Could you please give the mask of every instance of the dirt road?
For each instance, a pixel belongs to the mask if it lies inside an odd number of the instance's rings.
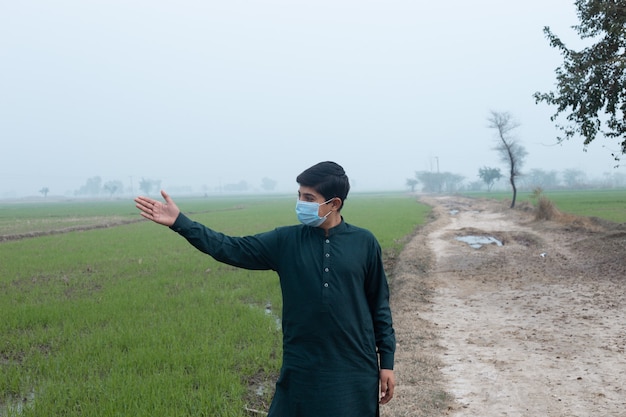
[[[584,417],[626,416],[626,227],[559,214],[550,221],[536,221],[532,210],[509,210],[507,203],[453,197],[421,199],[434,207],[432,220],[406,246],[392,274],[392,305],[398,342],[396,369],[397,383],[396,398],[382,409],[382,416],[513,416]],[[469,236],[490,238],[491,242],[475,248],[457,239]]]

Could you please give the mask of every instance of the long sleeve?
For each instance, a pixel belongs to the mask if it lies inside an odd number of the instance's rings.
[[[211,229],[197,222],[193,221],[181,213],[170,228],[182,236],[197,249],[221,262],[242,268],[258,270],[277,269],[276,256],[277,234],[272,231],[252,236],[238,237],[229,236]]]
[[[392,323],[392,316],[389,303],[389,289],[387,280],[383,265],[381,250],[379,245],[372,236],[373,242],[372,252],[369,258],[371,262],[368,268],[368,272],[365,283],[366,294],[373,321],[376,344],[379,355],[380,365],[380,369],[393,369],[396,343],[395,335]]]

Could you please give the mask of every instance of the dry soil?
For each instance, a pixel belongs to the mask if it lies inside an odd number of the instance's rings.
[[[433,207],[433,219],[410,240],[397,262],[392,277],[392,305],[398,342],[396,365],[397,388],[394,400],[381,408],[382,416],[568,416],[626,416],[626,248],[626,226],[555,213],[550,220],[538,220],[531,206],[510,210],[507,202],[450,197],[420,199]],[[477,248],[457,239],[466,236],[483,236],[498,240]]]

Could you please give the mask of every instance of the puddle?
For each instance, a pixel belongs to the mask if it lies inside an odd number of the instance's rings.
[[[491,244],[495,244],[498,246],[503,246],[502,242],[490,236],[480,236],[470,235],[468,236],[456,237],[456,240],[466,243],[473,248],[478,249],[484,245]]]
[[[8,404],[0,404],[0,417],[11,414],[12,415],[20,415],[24,414],[26,408],[32,405],[35,398],[34,392],[30,392],[27,396],[22,398],[14,399],[9,398]]]
[[[276,325],[276,330],[280,330],[282,326],[282,322],[280,317],[279,317],[273,312],[271,303],[268,302],[265,307],[265,314],[270,316],[274,318]]]

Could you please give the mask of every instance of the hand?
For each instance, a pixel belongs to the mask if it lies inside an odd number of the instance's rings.
[[[380,369],[380,397],[379,404],[387,404],[393,397],[395,385],[395,380],[394,371],[389,369]]]
[[[140,196],[134,199],[136,203],[136,207],[140,210],[140,214],[145,218],[166,226],[172,226],[179,215],[180,211],[173,201],[165,191],[161,191],[161,194],[165,201],[165,203],[146,197]]]

